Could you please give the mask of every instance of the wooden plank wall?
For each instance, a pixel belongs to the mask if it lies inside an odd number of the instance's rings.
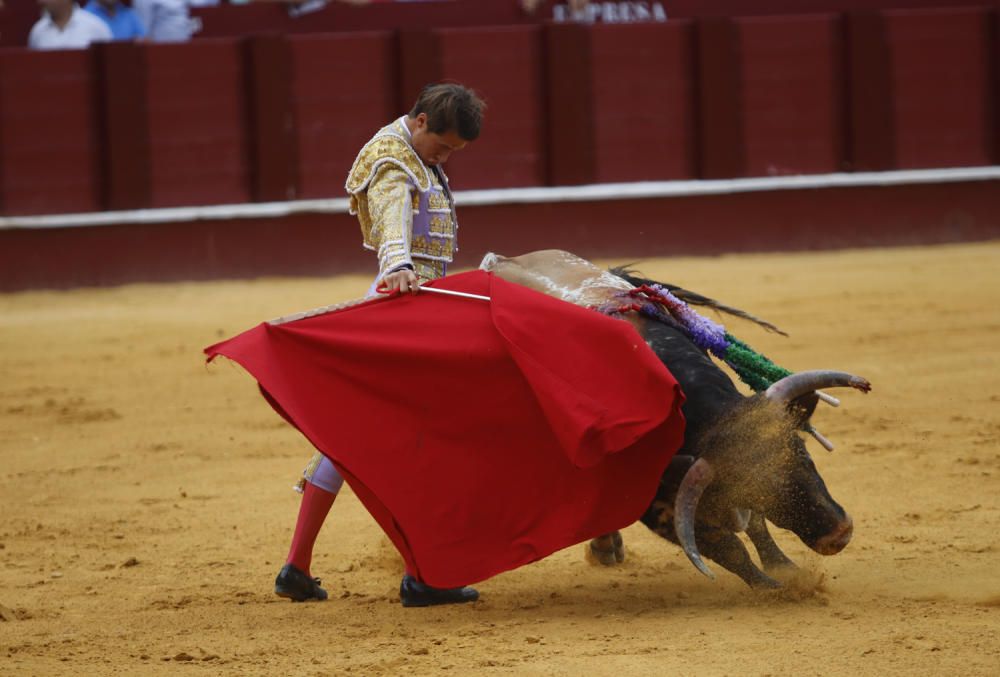
[[[406,111],[424,82],[442,80],[463,81],[479,90],[490,105],[481,139],[453,159],[447,167],[457,189],[701,178],[718,178],[1000,164],[998,101],[1000,86],[1000,17],[993,9],[959,7],[758,17],[722,17],[639,25],[534,25],[202,40],[182,45],[109,44],[86,51],[53,53],[0,49],[0,213],[12,215],[252,202],[342,195],[343,179],[360,146],[378,127]]]

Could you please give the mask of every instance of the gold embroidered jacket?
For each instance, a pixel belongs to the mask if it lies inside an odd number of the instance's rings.
[[[411,265],[420,277],[432,279],[443,275],[457,248],[456,243],[457,222],[455,216],[453,198],[442,170],[424,165],[410,144],[408,132],[402,118],[380,130],[360,151],[348,176],[345,187],[350,197],[350,211],[358,217],[365,247],[378,253],[379,265],[379,280],[386,274],[405,265]]]

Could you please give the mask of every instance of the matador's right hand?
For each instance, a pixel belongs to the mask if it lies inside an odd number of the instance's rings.
[[[410,292],[416,294],[419,289],[419,283],[416,274],[408,268],[403,268],[384,276],[380,290],[384,288],[387,293],[391,293],[395,291],[402,293]]]

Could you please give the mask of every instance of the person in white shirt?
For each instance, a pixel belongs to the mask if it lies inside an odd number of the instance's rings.
[[[196,25],[189,12],[189,4],[187,0],[133,0],[132,5],[134,10],[146,29],[147,39],[153,42],[185,42],[190,40],[195,30]]]
[[[107,24],[94,15],[81,9],[71,0],[39,0],[39,4],[45,10],[43,16],[33,27],[29,35],[28,46],[33,49],[45,50],[60,49],[84,49],[94,42],[112,41],[112,34]]]

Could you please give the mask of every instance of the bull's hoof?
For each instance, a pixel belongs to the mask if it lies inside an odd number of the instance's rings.
[[[764,563],[764,571],[770,576],[777,578],[789,578],[797,575],[800,570],[796,564],[790,560],[780,562]]]
[[[616,532],[615,533],[607,535],[591,540],[587,552],[587,559],[594,563],[606,566],[614,566],[625,561],[625,550],[622,537],[620,533]]]
[[[781,589],[785,586],[780,582],[761,572],[758,572],[748,583],[750,587],[756,590],[776,590]]]

